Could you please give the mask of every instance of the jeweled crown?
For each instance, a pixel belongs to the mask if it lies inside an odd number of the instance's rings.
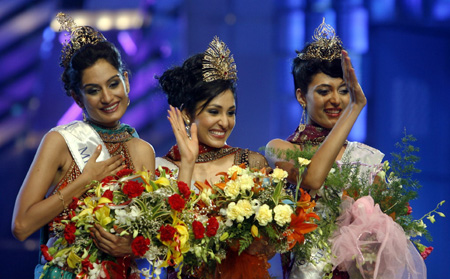
[[[60,64],[64,68],[68,67],[68,66],[72,57],[75,52],[85,45],[90,44],[95,44],[107,41],[105,37],[100,32],[89,26],[77,26],[73,19],[66,14],[59,12],[56,17],[56,18],[60,25],[60,31],[65,30],[69,32],[70,39],[65,41],[63,44],[63,46]]]
[[[203,81],[210,82],[221,79],[224,80],[231,80],[236,83],[237,77],[237,73],[236,64],[233,57],[230,53],[230,51],[224,42],[219,40],[219,39],[216,35],[212,41],[209,45],[209,48],[205,52],[203,60]]]
[[[343,45],[341,40],[337,37],[334,29],[329,25],[325,23],[325,18],[323,18],[323,22],[315,29],[313,38],[314,42],[309,45],[306,51],[298,54],[298,57],[303,60],[308,60],[317,59],[331,61],[335,59],[340,59],[342,55]]]

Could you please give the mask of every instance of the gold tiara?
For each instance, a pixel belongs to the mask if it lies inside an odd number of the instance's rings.
[[[325,18],[323,18],[323,22],[315,29],[313,38],[314,42],[309,45],[305,53],[299,53],[298,56],[301,60],[308,60],[317,59],[331,61],[335,59],[340,59],[342,55],[343,45],[341,40],[337,37],[334,29],[329,25],[325,23]]]
[[[236,64],[232,55],[230,55],[230,51],[224,42],[219,40],[219,39],[216,35],[212,41],[209,45],[209,48],[205,52],[203,60],[203,81],[210,82],[221,79],[224,80],[231,80],[236,83],[237,77],[237,73]]]
[[[60,31],[65,30],[70,32],[70,39],[64,42],[62,52],[60,64],[61,66],[66,68],[69,64],[72,57],[75,52],[85,45],[90,44],[94,44],[107,41],[105,37],[99,32],[93,28],[89,26],[77,26],[73,19],[69,16],[61,12],[57,14],[56,18],[60,25]]]

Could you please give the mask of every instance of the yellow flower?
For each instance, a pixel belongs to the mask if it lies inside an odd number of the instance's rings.
[[[240,174],[241,176],[244,171],[245,170],[241,168],[241,167],[237,165],[233,165],[227,172],[228,176],[230,176],[230,177],[236,172],[239,177]]]
[[[261,226],[265,226],[270,222],[273,220],[272,213],[272,209],[266,204],[265,204],[260,207],[255,216]]]
[[[71,251],[68,256],[67,261],[69,267],[73,269],[75,269],[80,262],[81,264],[82,259],[72,251]]]
[[[83,200],[83,201],[87,208],[86,208],[78,214],[78,216],[80,219],[85,215],[92,215],[93,211],[93,209],[97,206],[97,202],[90,197],[88,197]]]
[[[109,223],[113,221],[111,217],[110,216],[110,208],[106,206],[102,206],[102,207],[96,210],[95,213],[96,218],[101,226],[106,227]]]
[[[298,157],[298,161],[300,165],[300,167],[307,166],[309,165],[311,161],[307,159],[300,157]]]
[[[239,195],[240,191],[240,186],[238,182],[234,180],[231,180],[227,182],[225,188],[224,187],[224,192],[226,196],[232,198],[230,199],[234,199]]]
[[[240,185],[240,189],[243,193],[246,191],[251,191],[251,190],[254,186],[254,184],[253,177],[247,174],[244,174],[238,178],[238,182]]]
[[[153,181],[157,184],[164,186],[170,186],[170,182],[169,179],[168,179],[164,177],[161,177],[155,181]]]
[[[209,188],[205,189],[204,188],[202,192],[201,193],[200,198],[205,204],[209,206],[210,204],[211,206],[211,201],[210,197],[212,193],[211,189]]]
[[[283,205],[278,205],[273,209],[275,216],[274,218],[278,225],[281,226],[291,222],[291,215],[293,212],[292,208],[289,205],[285,204],[281,204]]]
[[[252,225],[251,229],[251,233],[254,238],[258,237],[259,236],[259,232],[257,227],[258,226]]]
[[[288,173],[284,170],[277,167],[272,171],[274,172],[270,175],[276,182],[284,180],[288,175]]]

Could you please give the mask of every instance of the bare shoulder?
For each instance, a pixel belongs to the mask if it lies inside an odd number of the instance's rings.
[[[280,149],[284,150],[287,149],[291,149],[295,148],[295,145],[285,140],[280,139],[276,138],[278,139],[273,139],[267,143],[266,148],[267,149]]]
[[[69,152],[67,145],[64,138],[59,132],[53,131],[48,131],[50,132],[46,133],[41,141],[39,148],[39,152],[46,152],[46,149],[52,151],[48,153],[56,155],[61,155],[60,151],[61,152],[65,152],[63,151]]]
[[[281,158],[282,156],[283,151],[288,150],[293,150],[299,147],[285,140],[279,139],[273,139],[267,143],[265,151],[265,156],[271,167],[274,168],[276,163],[280,161],[285,161]]]
[[[155,153],[154,149],[152,145],[146,141],[138,138],[134,138],[127,143],[128,148],[130,152],[134,164],[137,170],[144,170],[142,169],[151,170],[155,170]]]
[[[152,154],[154,158],[154,156],[155,152],[153,146],[148,142],[142,139],[138,138],[134,138],[129,142],[140,152],[145,152],[145,154]]]

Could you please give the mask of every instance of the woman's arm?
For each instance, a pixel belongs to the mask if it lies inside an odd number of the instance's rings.
[[[342,51],[342,66],[344,77],[350,96],[350,102],[347,106],[331,131],[323,143],[311,159],[311,162],[303,174],[302,187],[313,189],[319,189],[324,182],[350,132],[360,113],[366,104],[366,98],[358,82],[348,54],[346,51]]]
[[[199,145],[197,135],[197,127],[195,123],[192,123],[190,129],[190,135],[188,135],[186,129],[182,114],[179,109],[174,107],[170,106],[169,114],[168,118],[172,127],[173,132],[176,138],[181,157],[181,161],[179,167],[179,171],[178,180],[182,181],[190,185],[195,164],[199,151]]]
[[[66,164],[66,170],[72,159],[66,144],[62,136],[56,132],[50,132],[43,139],[39,147],[33,162],[24,181],[17,197],[13,215],[12,228],[12,232],[17,239],[24,240],[36,231],[49,222],[63,211],[64,206],[68,206],[71,202],[73,197],[80,197],[87,189],[85,186],[93,180],[100,180],[109,175],[123,168],[121,165],[123,161],[122,156],[116,156],[102,162],[95,162],[101,151],[101,146],[98,147],[86,165],[83,173],[76,180],[60,191],[61,194],[56,194],[44,199],[51,186],[56,185],[64,173],[58,174]]]
[[[346,51],[342,51],[342,66],[344,74],[344,79],[347,85],[351,99],[341,116],[323,143],[311,159],[311,162],[302,175],[302,187],[308,189],[319,189],[323,184],[350,132],[359,115],[366,103],[366,99],[357,79],[349,57]],[[278,139],[274,139],[267,144],[266,149],[266,156],[270,164],[281,168],[289,172],[288,181],[294,184],[297,184],[298,175],[298,171],[294,166],[294,162],[286,162],[281,159],[276,157],[276,154],[271,153],[269,149],[278,150],[293,150],[297,147],[289,142]]]

